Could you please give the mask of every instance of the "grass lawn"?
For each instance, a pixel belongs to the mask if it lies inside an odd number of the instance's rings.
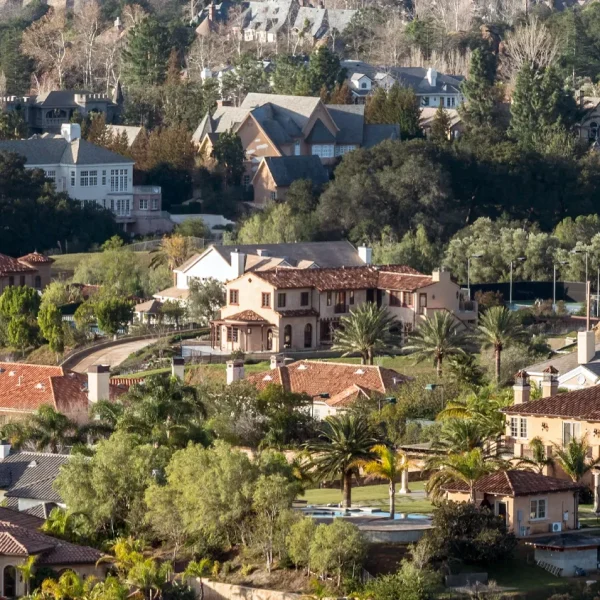
[[[207,364],[203,365],[188,365],[186,368],[187,377],[190,383],[197,384],[210,381],[213,382],[225,382],[225,364]],[[123,375],[123,377],[134,378],[142,378],[150,375],[170,372],[170,367],[152,370]],[[264,371],[270,368],[270,362],[263,361],[256,364],[245,364],[245,371],[246,374]]]
[[[54,278],[59,278],[64,280],[72,278],[75,271],[80,262],[94,253],[74,253],[70,254],[53,255],[54,262],[51,269],[51,276]],[[136,255],[141,258],[143,262],[143,266],[149,266],[151,259],[150,251],[145,251],[143,252],[136,252]]]
[[[597,515],[593,511],[593,504],[581,504],[578,509],[579,511],[579,521],[583,527],[600,527],[600,520]]]
[[[386,509],[389,505],[388,484],[352,487],[352,503],[354,507],[367,506],[380,506]],[[396,512],[425,513],[431,513],[433,508],[431,503],[420,494],[416,497],[407,496],[396,494]],[[337,489],[308,489],[301,498],[309,504],[332,504],[341,502],[341,491]],[[417,481],[409,484],[411,492],[424,491],[425,481]]]

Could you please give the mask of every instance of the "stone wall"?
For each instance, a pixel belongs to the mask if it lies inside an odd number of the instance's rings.
[[[203,579],[204,600],[299,600],[303,597],[299,594],[270,590],[247,587],[211,581],[207,579]],[[199,579],[192,579],[187,581],[200,597],[200,588],[201,584]]]

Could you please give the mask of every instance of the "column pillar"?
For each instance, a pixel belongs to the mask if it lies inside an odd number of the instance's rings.
[[[600,510],[600,471],[593,471],[593,475],[594,507],[594,512],[599,514]]]
[[[410,489],[408,487],[408,468],[406,468],[402,470],[401,477],[401,488],[399,492],[399,494],[407,494],[411,493]]]
[[[514,457],[517,458],[522,458],[523,456],[523,444],[521,443],[515,442],[514,447]]]

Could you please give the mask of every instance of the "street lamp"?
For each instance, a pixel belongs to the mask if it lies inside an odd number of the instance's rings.
[[[481,253],[476,253],[469,256],[467,262],[467,280],[468,278],[467,284],[469,300],[471,300],[470,279],[470,263],[472,258],[476,258],[474,259],[480,258],[484,256],[484,254],[480,252]]]
[[[584,253],[585,255],[585,281],[587,284],[588,278],[588,259],[589,251],[586,249],[578,248],[574,248],[571,252],[571,253],[576,254],[580,254]]]
[[[556,263],[554,263],[553,268],[553,305],[552,307],[554,312],[556,309],[556,272],[557,268]],[[568,261],[559,261],[560,266],[561,265],[565,265]]]
[[[526,260],[526,257],[518,257],[514,260],[511,260],[510,265],[510,276],[509,299],[509,307],[511,307],[512,309],[513,297],[513,265],[515,261],[515,260],[520,262]]]

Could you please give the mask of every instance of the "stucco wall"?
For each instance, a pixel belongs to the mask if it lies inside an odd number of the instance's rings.
[[[204,600],[300,600],[303,596],[299,594],[241,586],[211,581],[207,579],[202,579],[203,584]],[[199,580],[188,580],[191,587],[200,595],[201,585]]]
[[[566,577],[574,576],[576,567],[582,568],[588,573],[597,571],[597,548],[591,549],[571,550],[560,552],[552,550],[540,549],[535,549],[534,557],[536,561],[542,561],[563,569],[561,576]]]

